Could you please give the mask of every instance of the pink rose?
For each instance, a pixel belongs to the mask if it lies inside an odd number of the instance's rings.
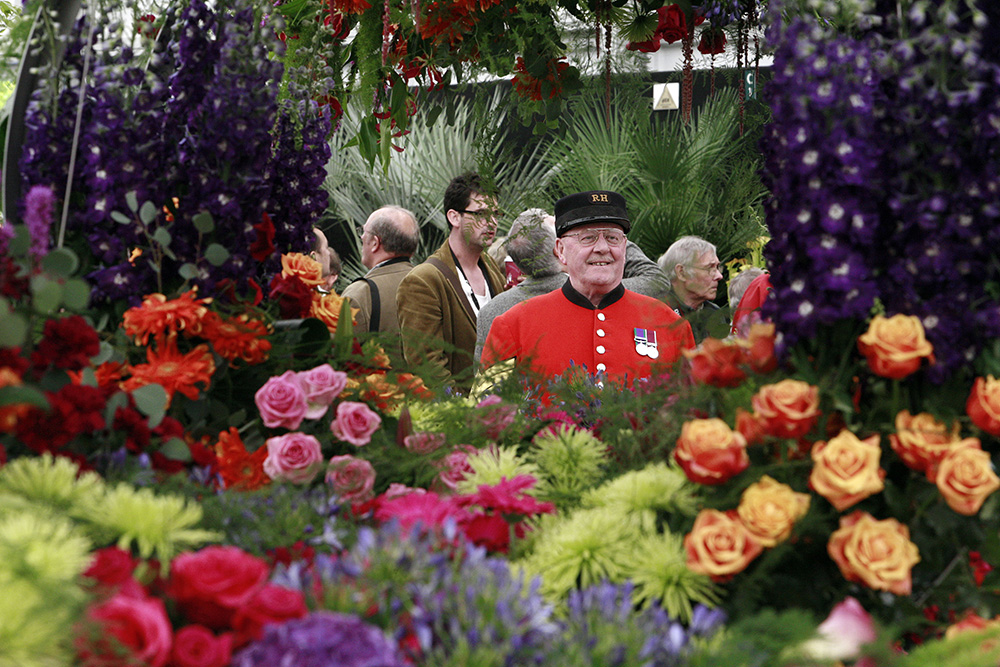
[[[119,646],[129,650],[130,664],[134,663],[157,667],[164,667],[169,659],[172,641],[172,632],[163,601],[157,598],[137,597],[121,593],[90,609],[87,616],[101,627],[101,632],[78,638],[78,644],[80,663],[86,667],[109,664],[120,664]]]
[[[236,610],[246,604],[267,581],[269,568],[265,561],[249,554],[234,546],[208,546],[196,552],[186,552],[179,555],[171,562],[169,593],[177,602],[180,611],[192,622],[202,624],[216,630],[229,628]]]
[[[444,446],[446,439],[445,434],[440,433],[422,432],[418,432],[404,437],[404,448],[411,453],[423,455],[431,453]]]
[[[812,659],[824,661],[839,661],[856,659],[863,645],[873,642],[876,638],[876,630],[872,618],[855,598],[849,597],[835,606],[828,617],[817,629],[818,637],[807,642],[803,647],[804,652]],[[858,665],[874,665],[866,661],[854,663]]]
[[[109,586],[117,586],[123,584],[131,579],[138,562],[129,552],[117,547],[107,547],[98,550],[93,554],[94,558],[92,563],[84,573],[84,576],[91,578],[101,584]]]
[[[487,438],[495,440],[499,438],[502,433],[513,421],[517,410],[514,405],[504,404],[499,396],[491,395],[480,401],[476,407],[478,411],[477,420],[485,429],[485,434]]]
[[[398,497],[405,496],[412,494],[422,494],[427,493],[426,489],[410,487],[400,483],[391,483],[389,487],[381,496],[385,499],[390,499]]]
[[[375,470],[369,461],[348,455],[333,456],[329,462],[326,475],[326,481],[341,500],[345,502],[362,502],[371,498],[375,479]]]
[[[226,667],[232,658],[233,638],[231,633],[227,633],[217,636],[210,630],[203,625],[186,625],[175,633],[171,664],[175,667]]]
[[[450,490],[455,491],[461,481],[474,472],[468,461],[469,454],[478,452],[475,448],[469,445],[463,445],[444,457],[438,464],[442,470],[438,476],[438,481]]]
[[[336,398],[345,389],[347,382],[347,373],[340,371],[336,371],[328,364],[323,364],[308,371],[301,372],[296,375],[304,391],[308,406],[305,418],[310,419],[317,419],[323,416]]]
[[[263,464],[263,470],[271,479],[303,484],[311,482],[319,471],[323,461],[320,443],[314,436],[296,432],[270,438],[266,442],[268,454]]]
[[[364,403],[345,401],[337,405],[336,416],[331,425],[331,430],[335,437],[343,441],[351,443],[357,446],[362,446],[369,443],[372,435],[379,427],[381,423],[381,417]]]
[[[265,426],[270,428],[283,427],[293,431],[299,427],[308,410],[308,405],[305,392],[295,372],[287,371],[279,376],[272,377],[255,393],[255,401]]]

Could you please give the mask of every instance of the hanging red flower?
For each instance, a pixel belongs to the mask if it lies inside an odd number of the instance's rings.
[[[272,255],[275,251],[275,247],[273,243],[275,235],[275,228],[267,212],[263,212],[261,221],[252,227],[256,232],[256,236],[254,241],[249,248],[251,256],[255,261],[263,261]]]
[[[658,37],[668,43],[673,43],[684,38],[687,34],[687,30],[685,14],[678,4],[658,8],[659,21],[654,38]]]
[[[724,52],[727,41],[725,32],[719,28],[710,27],[704,30],[701,34],[701,38],[697,48],[700,53],[707,55],[719,54]]]
[[[545,97],[550,98],[558,96],[562,89],[560,78],[569,65],[562,56],[557,60],[550,60],[547,64],[547,74],[541,79],[535,77],[528,71],[523,58],[517,57],[512,83],[517,93],[523,97],[540,102]],[[543,86],[547,81],[550,85],[546,96],[544,93]]]

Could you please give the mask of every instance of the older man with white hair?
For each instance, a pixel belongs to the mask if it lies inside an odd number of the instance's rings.
[[[670,282],[670,289],[665,298],[666,303],[680,316],[690,322],[696,341],[700,343],[706,336],[725,338],[728,333],[728,323],[725,315],[714,302],[717,294],[718,284],[723,277],[715,245],[697,236],[683,236],[672,244],[658,260],[658,264]]]

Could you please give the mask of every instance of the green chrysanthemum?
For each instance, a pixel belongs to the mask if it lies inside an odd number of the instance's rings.
[[[505,478],[509,481],[519,475],[529,475],[538,480],[538,469],[518,454],[516,448],[500,446],[487,448],[469,456],[467,460],[473,472],[460,482],[457,489],[458,493],[474,493],[480,485],[497,485]]]
[[[606,460],[606,446],[588,431],[567,425],[562,425],[557,429],[547,434],[536,437],[529,455],[539,470],[539,483],[536,489],[536,496],[540,499],[554,502],[561,508],[577,504],[585,491],[593,487],[601,479],[603,466]]]
[[[45,454],[40,457],[19,457],[0,469],[0,499],[0,508],[18,504],[13,498],[18,497],[41,508],[47,508],[57,513],[71,513],[102,495],[105,487],[103,480],[93,472],[79,473],[78,465],[65,458]]]
[[[712,581],[707,576],[695,573],[688,569],[683,544],[683,537],[672,533],[644,536],[631,553],[632,559],[627,565],[626,575],[636,587],[633,596],[634,603],[644,607],[655,601],[660,601],[664,609],[673,617],[686,622],[691,618],[693,602],[713,606],[718,603],[718,594]]]
[[[84,599],[79,588],[72,588],[73,596],[67,596],[68,590],[64,583],[62,590],[42,590],[26,580],[17,579],[9,581],[0,580],[0,589],[3,593],[0,597],[0,667],[62,667],[72,664],[72,652],[70,644],[73,623],[81,611]]]
[[[155,554],[163,563],[169,563],[176,550],[202,544],[220,538],[216,533],[194,528],[202,519],[202,510],[199,505],[182,497],[169,495],[156,496],[150,489],[136,489],[123,482],[107,492],[104,497],[86,508],[88,516],[100,536],[110,540],[116,540],[119,547],[129,550],[134,542],[140,557],[149,558]]]
[[[626,473],[583,495],[582,504],[586,507],[617,506],[626,511],[636,511],[649,510],[680,513],[693,516],[698,509],[693,487],[681,470],[660,462],[649,465],[641,470]]]
[[[528,576],[541,576],[543,593],[551,599],[561,599],[571,590],[608,580],[621,583],[626,577],[630,554],[641,537],[654,530],[655,517],[652,512],[624,512],[620,506],[575,511],[566,518],[555,518],[541,523],[534,551],[522,564]]]

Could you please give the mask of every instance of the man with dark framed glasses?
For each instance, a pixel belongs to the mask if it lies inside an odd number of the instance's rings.
[[[478,174],[467,173],[453,179],[445,191],[443,205],[450,232],[444,244],[424,262],[415,267],[401,282],[396,294],[398,316],[403,338],[403,351],[407,364],[445,384],[466,387],[472,382],[472,357],[476,340],[476,322],[479,311],[491,298],[503,291],[506,280],[503,271],[485,251],[496,236],[498,212],[495,197],[487,191]]]
[[[723,278],[715,244],[696,236],[683,236],[674,242],[657,261],[661,269],[666,275],[670,283],[670,289],[665,300],[676,313],[690,322],[696,342],[700,343],[705,337],[725,338],[729,332],[729,323],[725,313],[715,303],[719,281]]]
[[[556,203],[556,233],[555,256],[569,276],[561,289],[522,302],[494,320],[483,349],[482,362],[484,368],[512,359],[521,367],[542,378],[560,375],[572,365],[583,367],[600,378],[624,384],[649,375],[679,359],[682,349],[694,348],[694,340],[690,326],[659,300],[630,291],[622,285],[625,262],[626,235],[631,227],[624,198],[618,193],[607,191],[591,191],[565,196]]]

